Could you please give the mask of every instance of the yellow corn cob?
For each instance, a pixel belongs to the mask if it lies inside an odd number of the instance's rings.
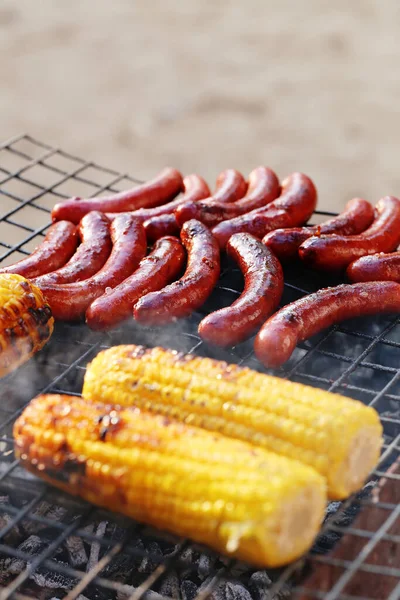
[[[27,468],[64,490],[97,504],[125,514],[135,519],[209,545],[215,549],[261,566],[279,566],[298,557],[310,547],[317,533],[324,514],[326,492],[324,479],[309,467],[240,441],[193,427],[133,408],[126,408],[88,403],[81,398],[55,395],[44,395],[34,399],[14,425],[15,452]]]
[[[36,352],[41,349],[51,336],[54,326],[54,320],[49,306],[46,302],[39,288],[23,277],[16,274],[0,274],[0,377],[5,375],[26,361]]]
[[[324,391],[261,374],[248,369],[209,359],[180,354],[160,348],[148,349],[132,345],[113,347],[98,354],[87,369],[83,389],[84,399],[96,402],[111,402],[125,406],[134,405],[197,426],[258,445],[312,466],[327,479],[328,493],[331,498],[343,498],[359,488],[378,460],[382,441],[382,429],[377,412],[357,401]]]

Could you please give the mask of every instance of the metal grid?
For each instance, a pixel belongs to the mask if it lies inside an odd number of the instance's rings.
[[[397,600],[400,596],[400,318],[387,316],[349,321],[309,340],[297,348],[289,362],[274,374],[357,398],[380,412],[385,434],[385,445],[379,466],[362,492],[343,503],[330,503],[321,533],[310,555],[285,569],[261,571],[217,555],[186,540],[173,538],[55,491],[20,468],[12,453],[12,426],[15,419],[34,395],[43,392],[80,393],[86,364],[101,348],[120,343],[159,344],[182,351],[223,359],[264,371],[252,354],[252,340],[225,351],[207,346],[197,336],[197,325],[205,312],[230,303],[239,293],[242,283],[241,273],[227,262],[223,267],[219,285],[205,306],[190,318],[163,329],[145,329],[132,323],[108,334],[93,333],[85,327],[59,323],[49,344],[31,361],[0,382],[0,599],[57,598],[101,600],[129,598],[203,600],[210,595],[213,599],[264,600],[292,599]],[[122,190],[138,180],[86,161],[24,135],[0,145],[0,261],[8,265],[31,251],[49,226],[49,210],[59,199],[74,195],[87,196]],[[335,281],[296,268],[286,270],[283,304]],[[317,223],[333,213],[321,212],[314,217]]]

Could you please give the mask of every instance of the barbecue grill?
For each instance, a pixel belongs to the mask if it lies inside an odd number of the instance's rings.
[[[43,392],[80,394],[86,365],[100,349],[122,343],[161,345],[178,350],[225,360],[266,372],[253,356],[253,339],[227,350],[216,349],[202,342],[197,334],[197,325],[205,313],[232,302],[241,293],[242,277],[238,269],[224,259],[219,285],[204,307],[189,318],[162,329],[143,328],[132,322],[109,333],[92,332],[86,326],[57,323],[51,342],[30,361],[0,382],[0,599],[57,598],[100,600],[132,598],[202,600],[211,595],[214,600],[275,600],[292,599],[397,600],[400,595],[400,317],[383,316],[348,321],[300,345],[284,368],[273,373],[279,376],[350,396],[376,408],[380,412],[385,434],[385,443],[380,463],[363,490],[347,501],[330,503],[320,536],[309,555],[284,569],[263,571],[216,554],[186,539],[179,539],[102,510],[53,489],[23,470],[13,456],[12,428],[14,421],[32,397]],[[0,146],[0,262],[6,266],[32,251],[50,224],[49,211],[58,200],[74,195],[88,196],[125,189],[138,180],[79,158],[23,134]],[[338,283],[297,267],[286,269],[283,304],[326,285]],[[316,212],[314,222],[318,223],[334,213]]]

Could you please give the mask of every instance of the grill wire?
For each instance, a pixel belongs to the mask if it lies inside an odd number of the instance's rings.
[[[64,598],[86,600],[131,599],[161,600],[166,597],[188,600],[271,600],[323,598],[327,600],[397,600],[400,595],[400,318],[387,316],[354,320],[333,328],[300,345],[284,368],[274,372],[279,376],[350,396],[376,408],[380,413],[385,433],[385,444],[380,464],[363,490],[348,501],[330,503],[320,535],[310,555],[283,569],[262,571],[220,556],[187,540],[175,538],[92,506],[54,490],[19,467],[12,453],[12,427],[16,418],[33,396],[45,392],[79,394],[86,365],[100,349],[122,343],[162,345],[181,351],[222,359],[265,372],[253,356],[251,340],[229,350],[214,349],[202,342],[197,334],[197,324],[206,312],[231,303],[240,293],[243,278],[236,267],[225,262],[217,289],[204,307],[188,319],[163,329],[145,329],[132,323],[109,333],[96,333],[83,326],[58,323],[50,343],[33,359],[0,382],[0,600]],[[50,225],[49,211],[59,199],[75,195],[88,196],[125,189],[138,180],[76,157],[24,134],[0,145],[0,261],[5,266],[32,252]],[[306,271],[297,266],[285,270],[285,289],[282,305],[336,281]],[[334,213],[316,212],[315,223]]]

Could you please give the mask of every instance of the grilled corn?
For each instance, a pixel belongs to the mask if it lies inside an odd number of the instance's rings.
[[[113,347],[98,354],[89,366],[84,380],[83,395],[88,401],[113,403],[125,406],[134,405],[197,426],[243,440],[310,465],[327,479],[328,493],[331,498],[341,499],[358,489],[378,461],[382,440],[382,429],[377,412],[357,401],[324,391],[258,373],[249,369],[209,359],[180,354],[160,348],[149,349],[131,345]]]
[[[217,550],[261,566],[280,566],[298,557],[310,547],[318,531],[324,513],[326,494],[324,479],[310,467],[245,443],[133,408],[124,408],[88,403],[81,398],[55,395],[43,395],[32,401],[15,424],[14,431],[16,453],[27,468],[64,490],[97,504],[125,514],[135,519],[208,545]]]
[[[16,274],[0,274],[0,377],[2,377],[26,361],[36,352],[41,349],[51,336],[54,325],[54,320],[49,306],[46,302],[39,288],[23,277]]]

